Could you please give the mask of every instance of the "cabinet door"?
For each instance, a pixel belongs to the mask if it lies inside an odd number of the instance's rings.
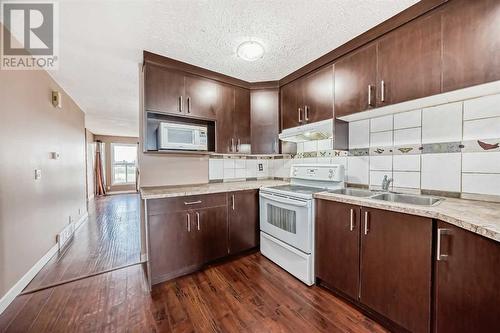
[[[251,90],[251,149],[253,154],[273,154],[279,152],[279,143],[278,139],[279,129],[279,93],[278,89],[271,89],[267,90]]]
[[[315,72],[304,79],[304,100],[305,98],[304,112],[305,122],[310,123],[333,118],[333,65],[330,65]]]
[[[335,117],[339,117],[362,111],[375,106],[377,58],[376,45],[372,44],[364,48],[339,60],[334,66],[334,111]]]
[[[250,143],[250,90],[238,87],[234,87],[234,108],[233,127],[234,133],[233,135],[236,141],[236,152],[240,152],[240,148],[242,144],[249,145]]]
[[[500,325],[500,243],[443,222],[439,221],[437,235],[440,246],[440,259],[435,264],[435,332],[445,333],[476,332],[498,332]]]
[[[302,101],[303,101],[302,94],[302,81],[298,79],[284,86],[280,89],[281,99],[281,106],[282,128],[285,129],[295,127],[304,124],[304,111]]]
[[[443,10],[443,91],[448,91],[492,81],[500,80],[500,43],[499,39],[500,33],[500,0],[454,0],[446,4]]]
[[[167,112],[169,113],[178,114],[183,112],[183,103],[182,97],[184,94],[184,75],[179,72],[148,64],[145,68],[144,83],[144,101],[146,110]]]
[[[187,75],[185,77],[185,99],[186,115],[208,119],[215,119],[219,101],[219,85],[214,81],[195,76]]]
[[[193,216],[187,212],[179,212],[148,216],[149,230],[154,230],[149,235],[150,246],[149,257],[151,272],[151,280],[153,284],[158,283],[183,274],[192,270],[197,266],[202,264],[203,260],[202,255],[204,250],[200,247],[199,237],[196,231]]]
[[[219,90],[219,108],[217,109],[216,126],[216,140],[217,144],[216,151],[220,153],[230,153],[234,151],[236,143],[234,135],[234,123],[233,119],[235,102],[234,87],[227,85],[220,85]]]
[[[405,101],[440,93],[441,89],[441,15],[439,11],[417,19],[397,29],[380,39],[378,43],[378,73],[377,106],[381,106]]]
[[[429,332],[430,326],[432,247],[432,220],[427,218],[375,209],[363,209],[361,219],[362,223],[361,242],[360,301],[367,306],[411,332]]]
[[[259,198],[257,190],[251,190],[247,191],[228,192],[228,199],[229,205],[228,209],[229,229],[229,253],[233,254],[254,248],[258,246],[259,234]]]
[[[228,252],[227,229],[227,206],[221,206],[197,211],[194,213],[196,224],[196,230],[200,233],[201,241],[201,246],[204,250],[204,262],[209,262],[226,256]]]
[[[326,283],[329,286],[336,289],[354,299],[358,299],[359,285],[359,233],[360,227],[359,220],[360,208],[355,206],[324,200],[317,200],[316,205],[316,276]]]

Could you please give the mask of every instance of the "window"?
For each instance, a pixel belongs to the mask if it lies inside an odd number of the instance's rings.
[[[112,185],[128,184],[132,184],[136,182],[136,168],[137,146],[136,144],[111,144],[112,154]]]

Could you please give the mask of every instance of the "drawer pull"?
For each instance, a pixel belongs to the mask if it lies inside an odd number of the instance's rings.
[[[364,234],[367,235],[369,231],[369,214],[366,210],[365,212],[364,223]]]
[[[189,214],[185,214],[187,215],[187,231],[190,232],[191,230],[190,216]]]
[[[190,202],[184,202],[185,205],[191,205],[200,204],[203,202],[200,200],[196,201]]]
[[[198,212],[196,212],[197,220],[197,230],[200,231],[200,213]]]
[[[351,208],[350,211],[350,231],[353,231],[355,226],[354,225],[354,209]]]
[[[437,240],[436,253],[437,251],[436,259],[437,261],[441,261],[446,260],[446,259],[448,256],[448,254],[441,254],[441,239],[442,235],[446,235],[450,233],[449,230],[450,229],[446,229],[438,228],[437,233]]]

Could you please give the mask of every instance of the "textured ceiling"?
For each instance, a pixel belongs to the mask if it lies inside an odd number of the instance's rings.
[[[86,113],[86,125],[92,132],[99,134],[122,135],[138,135],[139,101],[139,65],[142,61],[142,50],[150,51],[252,82],[257,81],[277,80],[283,77],[417,2],[416,0],[182,0],[92,0],[60,0],[60,69],[51,73],[56,80],[76,101]],[[243,61],[234,54],[239,43],[249,39],[259,41],[267,51],[263,58],[254,62]]]

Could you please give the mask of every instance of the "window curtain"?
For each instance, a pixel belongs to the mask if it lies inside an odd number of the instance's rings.
[[[96,143],[96,147],[95,170],[95,195],[97,196],[101,196],[106,194],[105,183],[103,169],[103,158],[102,160],[103,147],[104,143],[97,141]]]

